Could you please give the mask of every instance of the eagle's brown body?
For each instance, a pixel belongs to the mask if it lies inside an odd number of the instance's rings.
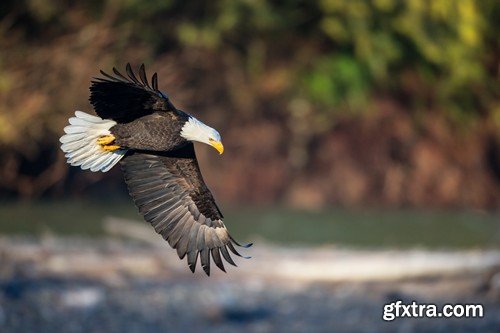
[[[133,121],[125,123],[119,123],[110,129],[111,133],[115,136],[117,144],[121,147],[138,150],[161,151],[172,151],[185,145],[189,142],[179,135],[182,127],[187,120],[187,116],[170,112],[156,112],[139,118]]]

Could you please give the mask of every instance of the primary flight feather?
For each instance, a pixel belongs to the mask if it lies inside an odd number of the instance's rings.
[[[177,252],[180,259],[187,257],[188,266],[194,273],[198,257],[205,274],[210,275],[210,257],[221,270],[225,271],[222,258],[234,266],[230,253],[241,256],[233,246],[240,245],[231,237],[222,220],[223,216],[204,180],[200,171],[192,142],[196,141],[211,145],[222,155],[224,149],[218,132],[192,116],[176,108],[165,94],[158,89],[157,73],[153,74],[150,85],[146,75],[144,65],[140,66],[138,79],[128,63],[125,76],[113,67],[114,76],[101,71],[103,77],[94,79],[90,87],[90,100],[97,117],[77,110],[64,129],[66,134],[60,138],[61,146],[69,164],[96,172],[105,172],[120,162],[130,194],[140,213]]]

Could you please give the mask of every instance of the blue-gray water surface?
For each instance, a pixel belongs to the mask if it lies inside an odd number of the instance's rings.
[[[332,245],[362,247],[401,248],[419,247],[436,248],[500,248],[500,214],[493,213],[462,211],[377,210],[373,209],[365,210],[327,209],[316,211],[307,211],[276,207],[227,207],[223,205],[226,225],[235,238],[242,241],[258,242],[263,241],[281,244],[316,245]],[[0,202],[0,234],[26,234],[37,235],[46,232],[61,234],[96,236],[104,235],[103,224],[104,217],[111,216],[136,220],[140,223],[144,223],[131,201],[120,201],[107,204],[100,202],[71,200],[73,201],[49,201],[32,203],[10,202]]]

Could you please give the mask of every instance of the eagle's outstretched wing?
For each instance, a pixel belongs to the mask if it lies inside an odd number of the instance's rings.
[[[239,245],[229,234],[222,220],[223,216],[217,206],[211,193],[204,182],[196,158],[193,144],[189,143],[179,150],[161,153],[134,151],[124,158],[121,162],[129,192],[141,214],[170,245],[177,250],[178,255],[182,260],[187,254],[187,261],[190,268],[194,273],[198,256],[200,257],[201,265],[208,276],[210,272],[210,255],[221,270],[225,271],[222,258],[231,264],[235,265],[229,253],[228,249],[236,255],[240,256],[233,244]]]
[[[156,72],[153,74],[150,86],[146,75],[144,64],[142,64],[139,70],[139,79],[135,76],[129,63],[126,67],[127,76],[122,75],[116,68],[113,68],[114,76],[101,71],[104,78],[94,78],[91,83],[90,90],[90,102],[94,108],[98,116],[104,119],[112,119],[119,123],[129,122],[135,119],[152,113],[156,111],[176,111],[176,109],[165,94],[158,90],[158,81]]]

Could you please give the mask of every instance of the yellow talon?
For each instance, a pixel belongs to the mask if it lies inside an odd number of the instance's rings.
[[[108,145],[114,142],[115,141],[115,137],[114,136],[110,134],[111,135],[106,135],[101,137],[97,139],[97,143],[102,146]]]
[[[112,143],[114,143],[115,139],[114,135],[110,134],[109,135],[105,135],[98,138],[97,140],[97,144],[100,145],[103,150],[108,151],[114,151],[120,149],[121,147],[117,145],[113,145]]]
[[[106,145],[102,146],[102,149],[106,151],[114,151],[120,149],[121,147],[117,145]]]

